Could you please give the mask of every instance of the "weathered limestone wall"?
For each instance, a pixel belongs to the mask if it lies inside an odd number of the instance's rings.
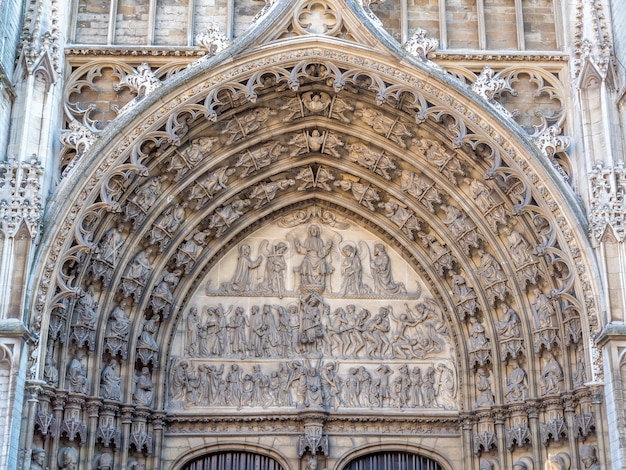
[[[439,39],[441,49],[480,50],[535,50],[552,51],[557,49],[553,0],[526,1],[519,3],[512,0],[488,0],[476,3],[472,0],[446,0],[445,7],[439,4],[442,0],[429,0],[425,3],[414,0],[389,0],[382,3],[372,4],[372,11],[382,22],[387,32],[400,42],[404,42],[418,28],[426,29],[428,35]],[[110,5],[88,0],[80,0],[74,28],[75,44],[107,44],[107,35],[111,35],[110,44],[134,45],[192,46],[194,36],[205,31],[210,24],[217,24],[229,37],[236,38],[241,36],[249,27],[254,17],[262,8],[262,3],[254,0],[208,0],[188,1],[158,0],[152,12],[148,3],[135,0],[119,0],[112,11]],[[110,16],[115,17],[115,28],[110,28]]]

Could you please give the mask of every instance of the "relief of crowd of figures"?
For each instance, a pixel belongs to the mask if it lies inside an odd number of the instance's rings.
[[[446,327],[433,301],[429,300],[417,303],[414,307],[404,304],[404,311],[396,313],[392,305],[381,306],[375,311],[351,303],[333,309],[317,292],[299,296],[299,301],[285,306],[273,304],[253,305],[248,313],[242,306],[216,304],[202,308],[190,307],[186,317],[185,356],[193,358],[228,357],[247,358],[285,358],[300,354],[323,353],[327,357],[381,359],[422,359],[445,353],[449,340]]]
[[[455,371],[450,364],[444,362],[416,365],[377,365],[341,364],[337,361],[295,359],[289,362],[274,363],[270,365],[249,363],[220,363],[178,358],[173,361],[169,384],[169,406],[173,409],[184,409],[207,406],[241,407],[295,407],[299,409],[382,408],[395,408],[400,410],[419,408],[457,409],[457,380]]]

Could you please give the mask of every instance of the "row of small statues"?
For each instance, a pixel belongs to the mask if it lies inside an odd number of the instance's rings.
[[[598,461],[597,448],[592,445],[586,444],[581,446],[579,452],[581,467],[574,467],[583,470],[600,470],[601,467]],[[570,470],[572,466],[571,458],[569,454],[565,452],[561,452],[549,456],[544,465],[544,470]],[[514,462],[512,466],[512,470],[535,470],[535,465],[533,459],[529,457],[522,457]],[[483,459],[480,463],[480,470],[494,470],[501,467],[493,461],[489,459]]]
[[[372,359],[422,359],[444,352],[448,337],[447,331],[436,304],[429,300],[417,304],[414,310],[405,303],[405,312],[396,315],[391,305],[379,307],[377,314],[365,308],[350,304],[332,309],[322,296],[312,293],[300,296],[299,302],[288,305],[252,305],[249,315],[241,306],[230,305],[227,309],[222,304],[206,307],[201,311],[196,307],[190,307],[186,317],[186,339],[185,356],[192,357],[284,358],[299,354],[322,353],[328,356],[347,358],[362,357]]]
[[[260,295],[273,295],[282,298],[287,292],[287,281],[290,277],[287,271],[287,259],[293,256],[301,257],[300,264],[293,268],[298,285],[293,287],[291,293],[296,292],[305,293],[314,290],[321,293],[327,290],[346,296],[395,296],[408,294],[405,285],[393,279],[391,258],[384,243],[375,243],[371,249],[364,241],[357,242],[343,241],[341,235],[334,231],[323,232],[318,224],[309,224],[303,239],[298,239],[298,230],[288,233],[286,241],[275,241],[263,240],[258,249],[260,253],[255,259],[252,255],[252,247],[246,242],[238,247],[237,259],[233,273],[229,281],[221,283],[219,291],[233,295],[253,294]],[[330,281],[333,273],[340,273],[341,285],[332,286]],[[341,261],[339,265],[332,260],[335,253],[341,253]],[[370,268],[364,270],[364,263]],[[366,283],[366,278],[371,280]]]
[[[410,370],[408,365],[401,365],[395,371],[387,365],[380,365],[372,373],[364,366],[347,367],[345,374],[339,375],[339,364],[332,361],[322,364],[318,367],[295,360],[289,363],[281,363],[278,368],[267,375],[258,364],[253,365],[251,370],[247,371],[240,364],[231,364],[227,370],[224,364],[219,365],[203,363],[196,365],[186,359],[179,359],[173,364],[170,383],[170,407],[175,408],[185,408],[203,406],[259,407],[287,407],[324,409],[353,408],[428,408],[457,409],[457,384],[454,370],[443,363],[429,365],[424,370],[416,365]]]
[[[79,460],[78,450],[73,447],[61,447],[58,452],[57,460],[58,464],[56,468],[59,470],[78,470]],[[42,448],[32,448],[30,470],[47,470],[47,458],[46,451]],[[97,458],[97,466],[93,468],[99,470],[109,470],[113,469],[113,454],[106,452],[101,454]],[[126,466],[127,470],[145,470],[147,466],[132,459]]]

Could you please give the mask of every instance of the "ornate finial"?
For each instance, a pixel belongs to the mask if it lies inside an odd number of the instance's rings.
[[[556,125],[548,127],[539,134],[532,138],[533,143],[541,150],[543,154],[549,158],[553,158],[556,153],[564,151],[569,147],[570,142],[570,138],[566,136],[560,136],[561,128]]]
[[[519,113],[516,112],[512,113],[494,99],[499,93],[507,88],[507,84],[506,80],[495,76],[494,70],[490,67],[486,66],[472,85],[470,89],[485,99],[496,109],[503,115],[508,118],[512,118]]]
[[[200,33],[195,36],[196,43],[207,51],[206,55],[202,58],[207,58],[215,56],[225,49],[230,46],[231,42],[221,30],[216,23],[213,23],[208,26],[206,33]],[[195,64],[197,65],[197,60]]]
[[[136,97],[121,108],[118,109],[118,116],[128,112],[129,110],[133,108],[143,99],[162,86],[162,82],[158,79],[148,64],[144,62],[139,66],[137,67],[136,72],[125,76],[119,83],[113,87],[115,91],[118,91],[125,87],[129,88],[137,93]]]
[[[75,149],[78,158],[84,155],[95,141],[97,137],[94,133],[85,126],[74,120],[69,123],[69,130],[61,134],[60,139],[63,146],[67,148]]]
[[[438,47],[439,43],[436,38],[430,38],[426,37],[426,32],[423,28],[418,28],[407,42],[402,46],[408,53],[424,62],[430,62],[428,58],[429,53],[433,51]]]

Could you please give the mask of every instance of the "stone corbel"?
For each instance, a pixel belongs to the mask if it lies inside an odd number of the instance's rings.
[[[328,437],[323,434],[323,421],[320,419],[305,420],[304,429],[304,435],[300,436],[298,442],[298,454],[301,458],[305,453],[309,452],[314,456],[320,453],[325,456],[329,456],[329,446]]]

